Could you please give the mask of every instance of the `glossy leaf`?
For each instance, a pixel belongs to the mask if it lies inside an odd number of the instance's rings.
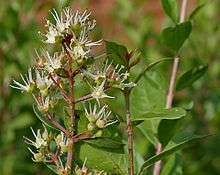
[[[177,53],[184,43],[189,36],[191,32],[192,28],[192,25],[190,21],[186,21],[188,22],[185,22],[178,24],[174,27],[170,27],[166,28],[162,31],[162,40],[165,45],[170,49],[176,53]]]
[[[160,160],[172,154],[177,151],[182,149],[187,145],[190,143],[192,143],[201,139],[207,137],[207,135],[196,135],[188,134],[186,135],[174,138],[174,140],[166,146],[164,150],[161,153],[150,158],[146,161],[144,163],[140,169],[138,175],[142,174],[143,170],[150,167],[152,165],[159,160]]]
[[[178,79],[176,87],[176,90],[181,90],[192,85],[195,81],[202,77],[206,72],[208,68],[208,66],[206,65],[200,65],[200,66],[193,68],[186,72]]]
[[[162,5],[164,10],[167,15],[168,16],[172,19],[170,20],[174,20],[172,21],[176,23],[178,22],[178,5],[177,0],[161,0]]]

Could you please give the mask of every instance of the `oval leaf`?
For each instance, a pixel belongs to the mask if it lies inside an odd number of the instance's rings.
[[[183,89],[187,87],[192,85],[193,83],[204,75],[207,70],[208,66],[206,65],[200,65],[200,66],[193,68],[186,72],[178,79],[176,87],[176,91],[177,89],[178,91]]]
[[[167,15],[168,16],[172,19],[170,20],[173,20],[174,23],[177,23],[178,21],[178,5],[176,0],[161,0],[162,5],[164,10]]]
[[[178,24],[174,27],[170,27],[166,28],[162,31],[162,40],[167,47],[172,50],[176,52],[178,52],[180,48],[181,48],[185,41],[189,36],[191,32],[192,28],[192,25],[190,21],[186,21],[188,22],[185,22]]]

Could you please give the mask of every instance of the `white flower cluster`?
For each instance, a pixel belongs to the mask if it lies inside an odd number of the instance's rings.
[[[105,82],[111,87],[120,88],[118,89],[130,88],[136,86],[133,82],[127,82],[128,76],[129,78],[129,74],[128,72],[124,70],[124,66],[122,65],[117,64],[115,67],[111,61],[110,64],[108,60],[107,59],[104,65],[101,69],[98,69],[91,71],[86,70],[83,72],[85,76],[89,76],[90,77],[94,80],[96,84],[101,84],[97,90],[103,89],[103,86],[105,86],[101,83],[99,82]]]
[[[37,131],[37,133],[36,134],[32,128],[31,129],[35,139],[34,141],[26,137],[24,137],[26,143],[30,145],[35,147],[36,152],[35,152],[30,148],[28,148],[33,155],[33,161],[38,162],[47,162],[51,161],[51,157],[53,157],[52,152],[51,154],[50,146],[51,142],[55,142],[56,144],[56,148],[55,152],[59,154],[56,155],[58,159],[63,154],[67,152],[68,142],[67,143],[67,139],[62,131],[60,135],[54,136],[51,134],[49,134],[45,126],[43,124],[44,128],[44,132],[42,134],[39,128]]]
[[[90,20],[90,17],[91,13],[86,10],[82,13],[81,14],[78,10],[74,13],[70,8],[65,8],[59,17],[58,13],[54,9],[51,13],[55,21],[55,23],[51,23],[48,19],[47,21],[47,25],[46,26],[48,29],[47,33],[42,35],[46,38],[45,41],[46,43],[53,44],[59,43],[63,44],[65,40],[68,49],[73,55],[74,59],[78,62],[81,62],[83,59],[88,58],[88,55],[90,51],[91,47],[95,46],[100,45],[102,40],[94,41],[90,40],[88,35],[91,30],[96,26],[96,21],[94,20]]]
[[[96,103],[92,108],[92,106],[90,102],[89,105],[89,109],[87,109],[84,105],[85,115],[86,117],[89,121],[89,123],[87,127],[89,131],[93,131],[95,130],[98,134],[94,136],[96,136],[101,135],[102,131],[102,129],[106,128],[106,127],[115,123],[119,121],[117,120],[112,120],[110,117],[111,113],[112,112],[108,110],[108,106],[106,105],[105,105],[102,107],[97,107]]]

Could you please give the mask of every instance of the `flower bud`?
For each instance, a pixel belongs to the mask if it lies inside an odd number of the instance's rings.
[[[44,160],[44,155],[40,152],[38,153],[36,153],[32,156],[34,156],[34,161],[39,162],[45,161]]]
[[[94,130],[96,127],[97,126],[93,123],[89,123],[87,126],[87,129],[90,131]]]
[[[98,117],[99,116],[91,114],[87,116],[87,118],[89,121],[89,122],[93,123],[97,121]]]
[[[96,126],[99,128],[101,128],[101,129],[106,127],[106,125],[107,121],[104,119],[99,118],[96,122]]]
[[[103,133],[103,131],[101,130],[99,130],[95,133],[94,137],[101,137]]]

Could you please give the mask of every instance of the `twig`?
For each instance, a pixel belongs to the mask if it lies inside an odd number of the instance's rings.
[[[69,103],[69,99],[64,90],[60,84],[61,83],[57,82],[51,74],[49,74],[49,78],[51,78],[51,79],[55,85],[59,88],[61,94],[66,102]]]
[[[168,91],[166,99],[166,108],[168,109],[172,107],[172,105],[174,94],[174,90],[176,78],[179,64],[180,60],[179,56],[177,55],[174,59],[172,69],[171,77],[170,79]],[[180,19],[180,23],[184,22],[186,14],[187,8],[188,0],[183,0],[181,6]],[[161,165],[161,161],[157,161],[159,162],[156,162],[154,167],[153,174],[156,175],[160,175]],[[156,154],[160,154],[162,147],[161,143],[160,142],[157,146],[157,149]]]
[[[75,100],[75,103],[78,103],[82,101],[85,101],[92,98],[91,94],[87,94],[87,95],[81,97]]]
[[[68,172],[71,172],[72,170],[73,151],[73,149],[74,143],[72,137],[75,133],[75,103],[74,88],[74,84],[75,82],[73,78],[73,73],[71,65],[72,65],[73,60],[67,48],[68,46],[64,45],[66,44],[64,42],[63,46],[68,58],[68,67],[69,65],[68,72],[69,76],[68,76],[70,87],[70,93],[69,97],[71,104],[70,102],[69,106],[71,110],[70,112],[71,112],[70,120],[71,124],[71,128],[69,129],[72,136],[71,135],[68,139],[68,148],[67,159],[66,166],[68,170]]]
[[[134,168],[133,151],[133,130],[131,121],[130,104],[130,88],[129,90],[125,90],[124,92],[126,113],[127,126],[128,142],[128,156],[129,162],[128,171],[129,175],[134,175]]]
[[[48,119],[51,123],[52,125],[53,123],[53,127],[54,126],[60,130],[67,136],[69,135],[69,133],[63,126],[58,123],[60,122],[58,122],[53,118],[55,117],[51,115],[53,114],[47,113],[47,117]]]

